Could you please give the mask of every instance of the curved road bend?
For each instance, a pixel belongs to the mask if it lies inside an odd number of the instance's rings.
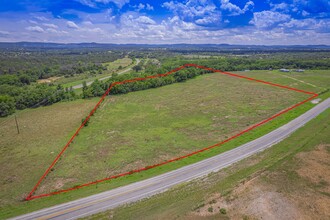
[[[217,171],[230,165],[251,155],[261,151],[281,141],[309,121],[330,107],[330,97],[317,105],[312,109],[283,126],[257,139],[226,152],[199,162],[178,169],[155,177],[118,188],[98,194],[63,204],[30,213],[25,215],[19,216],[13,219],[75,219],[93,214],[120,206],[126,203],[134,202],[164,191],[175,185],[201,177],[213,172]]]
[[[117,72],[119,75],[130,71],[132,70],[132,67],[130,67],[121,71]],[[83,87],[83,84],[79,84],[72,87],[74,89],[78,89]],[[107,76],[99,79],[97,80],[102,81],[106,79],[111,78],[111,76]],[[90,81],[86,83],[87,86],[91,85],[94,81]],[[136,63],[134,66],[138,65],[140,63],[140,59],[136,59],[137,62]]]

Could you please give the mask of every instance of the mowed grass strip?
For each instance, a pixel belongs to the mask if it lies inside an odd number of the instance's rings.
[[[91,119],[88,127],[84,128],[44,182],[38,190],[37,194],[50,192],[92,181],[175,158],[217,143],[262,120],[267,118],[283,109],[307,98],[308,95],[242,79],[215,73],[197,77],[196,79],[159,88],[136,92],[123,95],[110,97],[101,107]]]
[[[8,204],[22,200],[37,182],[41,175],[60,151],[69,138],[72,133],[80,124],[82,119],[98,101],[97,98],[92,100],[78,100],[70,102],[58,103],[51,106],[25,110],[17,113],[17,118],[20,130],[20,134],[17,133],[14,117],[9,118],[1,121],[0,132],[0,179],[1,183],[0,198],[0,208]]]

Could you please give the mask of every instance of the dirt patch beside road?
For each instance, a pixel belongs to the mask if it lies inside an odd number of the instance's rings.
[[[273,172],[268,171],[261,174],[250,180],[240,184],[228,195],[223,196],[218,193],[213,194],[205,201],[204,205],[191,212],[191,216],[197,219],[212,219],[220,214],[222,208],[227,213],[221,216],[231,219],[313,219],[317,216],[317,219],[330,219],[330,183],[330,144],[317,145],[314,150],[297,154],[294,159],[294,164],[285,164],[291,167],[287,169]]]

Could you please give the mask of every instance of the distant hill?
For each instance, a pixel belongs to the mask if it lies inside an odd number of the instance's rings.
[[[295,50],[330,50],[330,45],[274,45],[270,46],[260,45],[242,45],[220,44],[114,44],[92,43],[70,43],[66,44],[60,43],[54,43],[32,42],[16,42],[14,43],[0,42],[0,49],[15,50],[31,50],[54,49],[80,49],[84,48],[107,49],[105,50],[114,49],[160,49],[177,50],[181,50],[214,51],[239,50],[247,51],[254,50],[269,51],[286,50],[284,51]]]

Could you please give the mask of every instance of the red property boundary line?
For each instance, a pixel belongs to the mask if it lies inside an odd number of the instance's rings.
[[[234,139],[251,130],[262,125],[287,112],[313,99],[318,96],[318,94],[286,86],[265,81],[256,79],[227,72],[194,64],[185,64],[164,74],[159,74],[142,78],[136,78],[119,82],[112,83],[92,110],[84,121],[76,131],[54,160],[41,177],[28,195],[24,200],[31,200],[35,199],[54,195],[82,188],[88,186],[103,182],[108,180],[115,179],[120,177],[129,175],[154,168],[176,161],[186,158],[191,156],[211,149],[219,146]],[[188,154],[183,156],[178,157],[156,164],[142,168],[123,173],[98,180],[80,185],[74,187],[53,192],[45,194],[33,195],[41,183],[58,161],[61,156],[67,149],[78,134],[103,101],[113,87],[117,85],[140,81],[141,81],[153,78],[163,77],[167,76],[187,67],[193,67],[213,72],[217,72],[223,74],[231,76],[261,83],[290,90],[311,95],[310,97],[290,107],[285,109],[274,115],[250,127],[227,139],[218,143],[213,145]]]

